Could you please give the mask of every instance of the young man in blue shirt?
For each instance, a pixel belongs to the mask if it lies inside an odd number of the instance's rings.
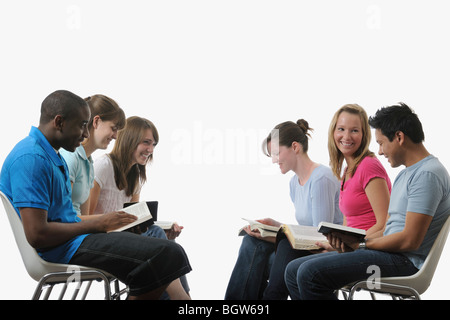
[[[28,242],[35,248],[43,259],[52,262],[77,264],[102,269],[112,274],[130,287],[130,298],[157,299],[172,282],[191,270],[188,260],[183,249],[175,243],[159,239],[145,237],[127,232],[119,232],[105,233],[135,221],[135,217],[124,212],[114,212],[95,216],[82,221],[74,211],[71,199],[71,187],[67,165],[57,150],[61,148],[73,152],[89,134],[87,128],[90,117],[90,109],[83,99],[68,91],[60,90],[49,95],[42,103],[39,128],[32,127],[29,136],[17,144],[4,162],[0,177],[0,189],[12,202],[22,221]],[[179,298],[188,298],[185,292],[179,292]]]
[[[393,185],[388,212],[390,217],[386,224],[385,230],[371,236],[362,243],[353,237],[340,234],[328,234],[329,243],[338,251],[314,255],[291,262],[286,269],[285,280],[293,299],[336,299],[335,291],[350,283],[368,278],[368,267],[372,265],[380,266],[381,277],[412,275],[420,269],[438,234],[450,214],[450,179],[447,171],[437,158],[429,154],[423,144],[424,136],[421,124],[416,114],[404,104],[379,109],[375,116],[370,118],[369,124],[376,129],[375,133],[380,155],[384,155],[393,167],[405,165],[405,169],[399,173]]]

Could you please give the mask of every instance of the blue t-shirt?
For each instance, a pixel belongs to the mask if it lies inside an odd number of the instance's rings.
[[[87,157],[84,147],[80,146],[74,152],[70,152],[63,149],[59,152],[66,162],[69,169],[69,174],[72,185],[72,200],[74,208],[80,216],[81,213],[81,206],[89,199],[90,191],[93,187],[94,183],[94,170],[92,157]]]
[[[404,253],[419,270],[422,267],[423,263],[431,248],[438,234],[450,213],[450,180],[448,172],[435,156],[430,155],[417,163],[401,171],[395,180],[392,190],[389,208],[389,217],[384,234],[387,235],[399,232],[403,230],[405,225],[406,213],[411,212],[434,216],[422,243],[418,250],[407,252]]]
[[[48,215],[47,219],[49,222],[76,223],[81,221],[74,209],[71,198],[71,186],[69,178],[69,172],[65,161],[53,148],[38,128],[32,127],[29,136],[18,143],[5,160],[0,177],[0,189],[12,202],[20,218],[19,208],[36,208],[46,210]],[[56,247],[37,250],[40,256],[48,262],[68,263],[84,239],[88,235],[80,235]]]
[[[297,175],[294,175],[290,181],[290,193],[291,199],[294,204],[296,220],[300,225],[311,226],[316,226],[323,221],[330,222],[338,224],[342,224],[343,220],[342,214],[339,208],[339,199],[340,183],[333,174],[330,168],[321,165],[314,169],[310,177],[307,181],[304,186],[300,185]]]

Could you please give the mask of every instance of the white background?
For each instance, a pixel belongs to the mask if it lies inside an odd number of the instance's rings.
[[[417,112],[424,126],[427,148],[450,169],[448,138],[450,51],[448,40],[450,25],[448,1],[367,1],[363,0],[345,1],[248,1],[170,1],[133,0],[129,1],[42,1],[0,0],[0,86],[1,120],[0,165],[16,143],[29,134],[30,126],[38,124],[41,102],[50,93],[58,89],[67,89],[83,97],[98,93],[113,97],[129,115],[139,115],[152,120],[160,132],[160,142],[155,150],[154,162],[148,169],[149,180],[142,193],[142,199],[160,201],[159,214],[161,220],[176,220],[186,228],[178,240],[188,253],[193,269],[188,276],[193,299],[222,299],[240,246],[237,230],[245,223],[239,218],[272,217],[285,223],[294,223],[294,209],[289,197],[288,182],[292,174],[283,175],[261,152],[261,141],[277,123],[305,118],[315,130],[309,152],[314,161],[328,165],[327,132],[332,114],[345,103],[359,103],[372,116],[379,107],[405,102]],[[4,211],[0,215],[0,243],[2,256],[0,270],[0,299],[30,299],[36,283],[27,275],[17,249]],[[447,290],[450,252],[447,244],[433,281],[423,299],[450,299]],[[386,160],[381,158],[393,182],[400,169],[390,169]],[[379,150],[373,141],[371,151]]]

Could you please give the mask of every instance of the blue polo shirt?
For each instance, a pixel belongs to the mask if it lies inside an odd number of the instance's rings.
[[[76,223],[81,221],[74,209],[71,198],[71,184],[69,178],[69,171],[65,160],[56,152],[42,133],[38,128],[32,127],[29,136],[18,143],[5,160],[0,177],[0,189],[12,202],[19,216],[19,208],[36,208],[46,210],[48,215],[47,221],[51,222]],[[48,262],[68,263],[87,235],[80,235],[56,247],[38,250],[39,255]]]
[[[83,146],[79,146],[74,152],[70,152],[63,149],[60,150],[60,153],[68,165],[70,180],[72,184],[72,200],[74,208],[79,216],[81,213],[81,206],[89,199],[90,191],[94,185],[94,170],[92,157],[87,157],[86,152]]]

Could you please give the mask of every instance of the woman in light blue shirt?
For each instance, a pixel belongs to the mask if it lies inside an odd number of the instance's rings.
[[[61,154],[67,163],[70,174],[70,179],[72,186],[72,199],[74,208],[79,215],[89,215],[89,199],[90,191],[93,186],[94,178],[94,174],[93,163],[91,155],[98,149],[106,149],[112,140],[116,139],[118,131],[125,126],[125,115],[123,111],[113,99],[103,95],[94,95],[85,99],[88,104],[91,111],[91,118],[88,125],[89,137],[83,141],[82,145],[76,149],[74,153],[61,149]]]
[[[283,175],[292,170],[295,174],[290,181],[290,196],[295,208],[295,215],[297,222],[301,225],[317,226],[321,221],[325,221],[342,224],[343,219],[339,207],[339,182],[333,174],[330,168],[314,162],[308,157],[308,139],[311,129],[306,121],[302,119],[296,123],[288,121],[277,125],[272,132],[263,143],[263,150],[266,155],[272,158],[272,162],[278,164]],[[312,254],[308,251],[292,249],[287,239],[279,241],[275,255],[275,237],[264,237],[247,227],[235,266],[228,285],[225,299],[230,300],[267,299],[274,300],[287,298],[288,292],[284,280],[284,271],[287,264],[296,258]],[[281,226],[282,223],[269,218],[257,221],[274,226]]]

